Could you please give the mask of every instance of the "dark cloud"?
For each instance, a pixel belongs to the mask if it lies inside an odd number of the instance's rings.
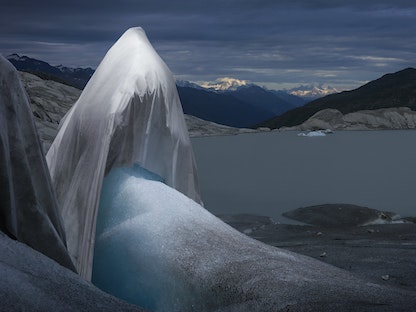
[[[142,26],[146,31],[150,40],[174,73],[180,78],[196,81],[213,80],[222,76],[230,76],[255,82],[273,87],[310,83],[325,83],[342,87],[354,87],[383,74],[416,65],[416,28],[414,22],[416,15],[416,3],[412,1],[320,1],[293,0],[281,1],[270,0],[150,1],[123,0],[115,1],[84,1],[76,0],[71,2],[45,1],[5,1],[0,12],[0,53],[6,54],[14,52],[40,58],[54,64],[61,63],[71,66],[96,66],[112,43],[129,27]]]

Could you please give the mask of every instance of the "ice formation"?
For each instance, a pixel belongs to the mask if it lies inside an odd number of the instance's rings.
[[[113,168],[104,179],[97,224],[97,231],[92,281],[97,286],[109,293],[152,311],[296,311],[312,311],[355,310],[385,307],[392,310],[404,302],[404,306],[416,301],[413,293],[403,294],[399,291],[363,281],[342,270],[310,258],[269,246],[248,237],[228,226],[192,200],[162,182],[160,177],[136,165],[130,168]]]
[[[28,98],[19,78],[16,69],[0,54],[0,196],[1,200],[0,209],[0,229],[10,237],[26,244],[68,268],[75,270],[66,249],[64,229],[52,187],[48,170],[34,122]]]
[[[61,208],[67,237],[68,249],[80,274],[89,280],[91,274],[93,247],[95,236],[95,225],[99,199],[103,177],[111,168],[138,164],[162,177],[167,184],[185,194],[197,202],[200,202],[197,177],[192,149],[174,79],[168,68],[155,51],[141,28],[131,28],[125,32],[107,53],[76,103],[63,119],[60,129],[46,157],[59,204]]]
[[[319,130],[315,131],[311,131],[307,133],[299,133],[298,136],[313,137],[321,137],[326,136],[326,135],[325,131]]]

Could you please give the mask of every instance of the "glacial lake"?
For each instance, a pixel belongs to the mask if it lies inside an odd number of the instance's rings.
[[[289,223],[280,213],[301,207],[327,203],[343,203],[360,205],[376,209],[395,212],[403,216],[416,216],[416,131],[411,130],[403,131],[338,131],[323,137],[300,137],[296,131],[255,133],[225,136],[193,138],[192,142],[197,163],[202,197],[205,208],[215,214],[227,214],[246,213],[270,216],[277,222]]]

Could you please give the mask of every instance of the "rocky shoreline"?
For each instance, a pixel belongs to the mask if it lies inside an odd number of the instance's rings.
[[[297,126],[280,128],[280,130],[294,130],[301,131],[327,129],[336,130],[377,130],[416,129],[416,112],[407,107],[399,107],[397,108],[387,108],[372,110],[364,110],[346,114],[342,114],[338,109],[325,109],[318,112],[303,123]]]
[[[412,218],[404,218],[402,223],[387,222],[383,224],[376,224],[362,225],[364,207],[349,205],[344,205],[344,209],[348,211],[350,217],[341,219],[333,218],[332,223],[328,222],[324,209],[319,210],[313,207],[301,208],[305,211],[309,210],[308,222],[313,219],[312,223],[301,225],[277,224],[267,217],[246,214],[234,215],[223,215],[219,216],[222,220],[246,235],[270,245],[288,250],[311,257],[340,268],[378,284],[388,285],[416,292],[416,223],[412,222]],[[384,215],[384,212],[373,209],[366,212],[367,216],[372,213],[376,221],[376,214]],[[340,205],[321,205],[335,209]]]

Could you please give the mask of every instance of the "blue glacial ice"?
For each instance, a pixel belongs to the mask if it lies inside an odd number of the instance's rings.
[[[406,298],[394,290],[361,280],[347,272],[314,259],[269,246],[248,237],[230,227],[211,214],[201,206],[181,193],[163,183],[160,177],[136,165],[130,168],[114,168],[104,179],[99,208],[92,280],[101,289],[122,299],[153,311],[277,311],[289,306],[297,311],[302,309],[330,311],[335,304],[339,307],[358,308],[362,304],[370,306],[389,305],[398,298]]]

